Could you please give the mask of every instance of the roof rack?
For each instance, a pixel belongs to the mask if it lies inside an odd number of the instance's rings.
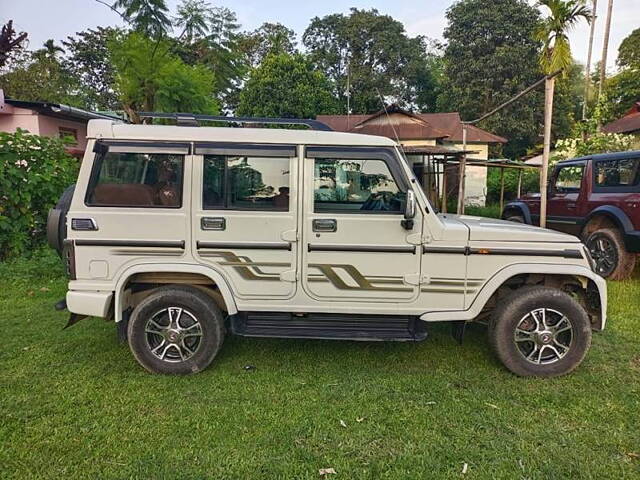
[[[187,113],[138,112],[139,118],[174,119],[178,126],[199,126],[199,121],[206,121],[245,124],[269,124],[292,125],[303,125],[308,126],[311,130],[328,131],[334,131],[331,127],[317,120],[309,119],[282,118],[268,117],[240,117],[218,116]]]

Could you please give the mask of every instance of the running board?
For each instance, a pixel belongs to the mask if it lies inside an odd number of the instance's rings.
[[[424,340],[427,336],[426,323],[416,317],[402,316],[359,315],[319,314],[301,314],[262,312],[242,312],[229,317],[231,330],[234,335],[253,337],[355,340],[362,341],[399,341],[412,342]]]

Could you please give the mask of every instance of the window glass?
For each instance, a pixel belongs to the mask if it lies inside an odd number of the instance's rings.
[[[640,183],[640,158],[627,158],[629,159],[611,160],[604,160],[595,162],[595,181],[597,186],[606,187],[621,187],[634,186]]]
[[[556,177],[555,186],[556,191],[561,192],[576,192],[580,190],[584,167],[581,165],[570,165],[572,166],[561,167],[558,172]]]
[[[329,211],[359,212],[363,211],[402,212],[405,194],[400,191],[385,162],[377,159],[365,160],[315,159],[314,190],[314,208],[316,212]]]
[[[225,208],[234,209],[254,209],[287,211],[289,207],[290,179],[290,163],[289,158],[274,157],[231,157],[206,155],[204,159],[203,204],[205,209]]]
[[[169,208],[177,208],[181,206],[182,198],[182,184],[184,156],[171,154],[116,153],[110,152],[97,158],[94,167],[94,177],[87,196],[87,204],[94,206],[164,207]]]

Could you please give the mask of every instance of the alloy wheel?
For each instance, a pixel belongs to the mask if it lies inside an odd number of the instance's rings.
[[[558,311],[546,308],[538,308],[527,313],[517,324],[514,333],[514,342],[519,352],[527,361],[536,365],[551,364],[561,360],[570,351],[573,340],[573,327],[569,318]]]
[[[596,233],[589,240],[587,246],[595,264],[596,273],[604,277],[609,276],[614,271],[618,264],[618,253],[612,241],[607,236]]]
[[[202,342],[203,333],[201,324],[195,316],[187,310],[180,307],[173,306],[161,310],[154,314],[145,324],[145,334],[147,345],[153,355],[163,361],[173,363],[182,362],[192,357],[198,350]]]

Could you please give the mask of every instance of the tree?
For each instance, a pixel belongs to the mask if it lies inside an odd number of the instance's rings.
[[[0,34],[0,68],[3,68],[17,53],[23,49],[27,39],[27,33],[23,32],[17,34],[13,27],[13,21],[9,20],[6,24],[3,25]]]
[[[600,109],[600,119],[603,124],[617,119],[623,116],[640,98],[640,67],[637,68],[628,68],[623,70],[615,76],[609,78],[605,81],[605,85],[603,93],[598,105]]]
[[[69,72],[61,61],[58,54],[64,51],[49,40],[45,47],[34,52],[24,52],[17,58],[21,61],[14,62],[18,67],[0,76],[0,84],[8,97],[29,101],[39,101],[66,104],[82,108],[84,104],[80,93],[81,87],[76,78]]]
[[[640,28],[637,28],[628,36],[623,40],[619,47],[617,62],[620,67],[625,68],[633,68],[640,69]]]
[[[113,41],[109,44],[110,54],[116,70],[116,84],[122,105],[132,122],[141,123],[138,111],[214,113],[218,111],[217,103],[213,97],[214,77],[211,71],[202,65],[194,66],[187,65],[178,57],[170,51],[171,43],[166,40],[152,40],[136,32],[132,32],[121,40]]]
[[[64,68],[82,85],[81,94],[86,108],[97,110],[116,110],[119,106],[118,93],[114,90],[115,76],[114,68],[109,56],[108,42],[115,41],[123,36],[123,31],[117,28],[109,27],[98,27],[94,30],[90,29],[76,33],[76,37],[68,37],[62,43],[66,49],[66,55],[63,61]]]
[[[310,61],[300,54],[282,54],[268,56],[261,65],[252,71],[240,95],[240,102],[238,108],[238,115],[295,118],[313,118],[319,114],[330,114],[338,112],[338,104],[331,91],[331,84],[325,76],[314,68]]]
[[[112,8],[116,10],[123,9],[122,15],[131,25],[137,31],[151,37],[156,37],[163,36],[171,27],[171,22],[168,16],[168,9],[164,0],[116,0]]]
[[[472,120],[490,111],[520,92],[540,78],[540,71],[537,59],[540,43],[533,38],[540,21],[539,11],[524,0],[462,0],[450,7],[446,14],[448,22],[444,34],[447,44],[444,53],[444,80],[438,100],[438,111],[459,111],[463,120]],[[535,144],[538,137],[538,126],[542,119],[538,113],[542,99],[538,92],[533,92],[484,121],[480,126],[510,139],[502,154],[508,157],[520,156]]]
[[[294,31],[279,23],[267,23],[262,24],[259,28],[251,32],[247,32],[240,34],[238,45],[245,56],[247,64],[254,68],[259,66],[267,56],[285,53],[292,54],[296,52],[296,36]]]
[[[539,4],[547,8],[549,13],[540,26],[536,33],[536,37],[543,42],[543,48],[540,57],[540,65],[547,76],[545,83],[545,113],[543,155],[540,183],[541,196],[540,217],[540,227],[546,227],[547,187],[547,182],[551,137],[551,129],[553,110],[553,100],[555,80],[555,72],[564,71],[572,64],[572,58],[568,34],[571,29],[582,19],[590,22],[592,15],[590,9],[583,4],[581,0],[539,0]]]
[[[204,0],[182,0],[177,10],[177,15],[174,20],[174,24],[182,30],[178,38],[183,39],[187,44],[191,44],[194,40],[198,40],[206,36],[209,31],[209,18],[213,15],[213,11]]]
[[[376,9],[362,10],[351,8],[349,15],[333,14],[321,18],[315,17],[303,34],[303,43],[309,52],[312,63],[332,81],[335,95],[345,107],[349,101],[353,113],[368,113],[380,110],[385,102],[393,101],[407,107],[430,110],[436,106],[423,103],[428,96],[422,91],[433,83],[423,78],[429,75],[427,63],[427,47],[425,37],[410,38],[406,33],[403,24],[387,15],[381,15]]]

